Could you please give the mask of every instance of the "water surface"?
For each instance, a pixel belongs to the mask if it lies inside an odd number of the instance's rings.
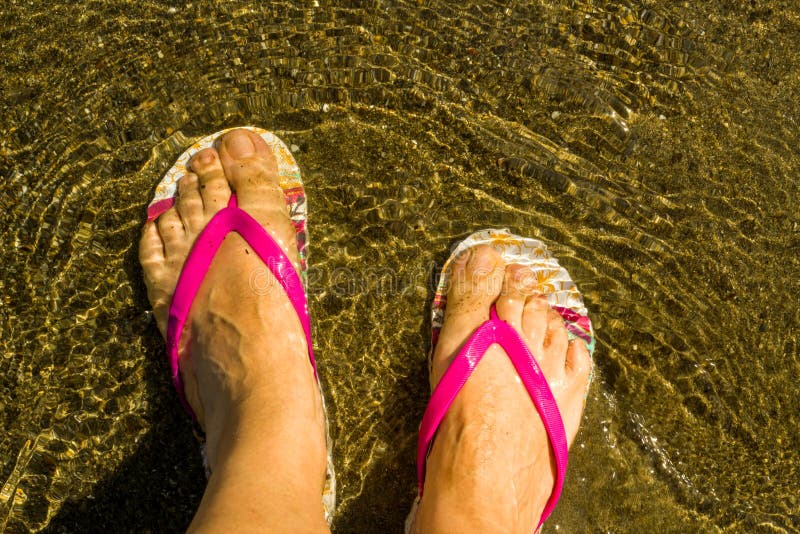
[[[148,312],[135,248],[149,196],[162,173],[193,139],[225,127],[252,123],[274,130],[296,150],[310,202],[312,306],[320,373],[329,402],[340,486],[336,532],[398,532],[415,492],[415,434],[428,394],[425,371],[431,272],[457,240],[482,227],[499,226],[546,241],[582,287],[597,328],[597,378],[590,392],[586,419],[573,450],[565,494],[546,530],[568,532],[787,532],[800,530],[798,349],[800,246],[798,128],[800,10],[791,1],[565,1],[495,2],[361,1],[325,2],[97,1],[80,3],[6,0],[0,8],[0,348],[0,527],[10,531],[180,531],[188,525],[205,483],[191,427],[170,387],[163,343]]]

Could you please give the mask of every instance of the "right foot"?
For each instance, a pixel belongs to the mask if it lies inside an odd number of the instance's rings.
[[[508,356],[498,345],[492,345],[450,407],[438,430],[428,457],[424,493],[416,517],[415,532],[533,532],[552,492],[556,474],[554,458],[543,423]],[[491,305],[495,303],[498,316],[515,328],[536,358],[549,384],[561,413],[569,443],[574,440],[581,419],[591,366],[589,351],[582,341],[568,342],[566,328],[560,315],[551,309],[544,297],[534,293],[535,277],[529,268],[518,265],[506,265],[499,253],[489,246],[479,246],[467,251],[455,261],[451,272],[444,323],[434,352],[431,382],[435,386],[461,347],[481,324],[489,319]]]
[[[243,493],[294,492],[299,507],[305,490],[320,509],[326,462],[325,425],[320,395],[309,360],[305,337],[299,319],[281,286],[243,238],[232,232],[226,237],[217,252],[195,298],[181,338],[179,361],[186,398],[206,433],[207,455],[212,475],[198,516],[218,515],[214,503],[206,503],[213,491],[231,493],[231,487],[238,488],[243,518],[260,512],[251,509],[260,499],[241,498]],[[296,267],[298,263],[295,234],[279,182],[276,158],[262,138],[248,130],[235,130],[224,135],[217,146],[196,153],[189,164],[193,172],[181,179],[175,206],[145,226],[140,244],[140,259],[156,321],[163,335],[166,330],[168,310],[179,274],[195,240],[210,219],[227,204],[233,190],[237,195],[238,206],[257,220],[281,247]]]

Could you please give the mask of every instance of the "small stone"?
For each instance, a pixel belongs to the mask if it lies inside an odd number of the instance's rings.
[[[551,118],[554,120],[561,116],[561,112],[557,111],[553,111],[551,114]]]
[[[290,147],[291,152],[294,153],[298,152],[300,149],[300,147],[298,145],[294,144],[293,143]]]
[[[322,109],[323,112],[327,113],[329,111],[330,107],[327,103],[325,104],[323,104]]]
[[[662,114],[660,114],[658,118],[661,120],[666,120],[666,116]]]

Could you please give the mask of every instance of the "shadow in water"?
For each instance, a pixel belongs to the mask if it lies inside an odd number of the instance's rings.
[[[63,504],[58,513],[50,522],[45,532],[184,532],[200,502],[206,484],[198,444],[176,399],[170,397],[164,399],[152,413],[152,428],[142,439],[138,449],[114,474],[96,485],[89,496],[76,500],[69,500]]]
[[[419,425],[430,397],[428,361],[427,355],[430,349],[431,308],[441,269],[448,257],[451,249],[462,239],[458,238],[450,246],[436,255],[426,286],[427,290],[424,308],[418,312],[424,317],[416,334],[406,336],[406,343],[397,343],[398,350],[388,359],[392,362],[414,362],[411,366],[407,366],[384,400],[380,416],[380,424],[375,426],[375,441],[391,444],[389,449],[376,461],[370,461],[370,471],[365,475],[358,496],[340,507],[332,529],[337,534],[365,532],[403,532],[404,524],[417,492],[416,461]],[[386,374],[400,373],[400,364],[397,369]]]
[[[372,464],[362,483],[361,491],[357,498],[343,506],[335,520],[332,531],[339,534],[365,532],[402,532],[403,525],[416,493],[416,453],[417,423],[421,418],[428,399],[427,363],[420,361],[411,374],[398,381],[395,388],[388,396],[388,406],[384,413],[386,423],[378,426],[376,439],[395,444],[393,448]]]
[[[137,449],[113,474],[94,485],[90,494],[84,497],[65,501],[44,532],[182,532],[186,530],[200,502],[206,483],[199,446],[188,418],[181,407],[169,379],[169,370],[163,341],[153,321],[147,321],[141,335],[146,342],[142,357],[145,361],[143,377],[149,406],[143,416],[147,421],[148,431],[140,438]],[[124,268],[127,279],[132,280],[135,306],[142,311],[150,309],[138,260],[138,247],[134,246],[125,253]],[[131,242],[138,242],[138,235],[131,231],[126,237]]]

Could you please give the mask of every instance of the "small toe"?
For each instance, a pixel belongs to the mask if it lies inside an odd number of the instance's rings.
[[[159,233],[157,225],[155,221],[149,221],[144,225],[139,246],[139,261],[146,270],[150,265],[164,263],[165,257],[164,243]]]
[[[589,375],[591,374],[592,362],[590,353],[586,344],[582,339],[575,339],[569,342],[569,347],[567,351],[565,365],[568,375],[585,382],[588,381]]]

